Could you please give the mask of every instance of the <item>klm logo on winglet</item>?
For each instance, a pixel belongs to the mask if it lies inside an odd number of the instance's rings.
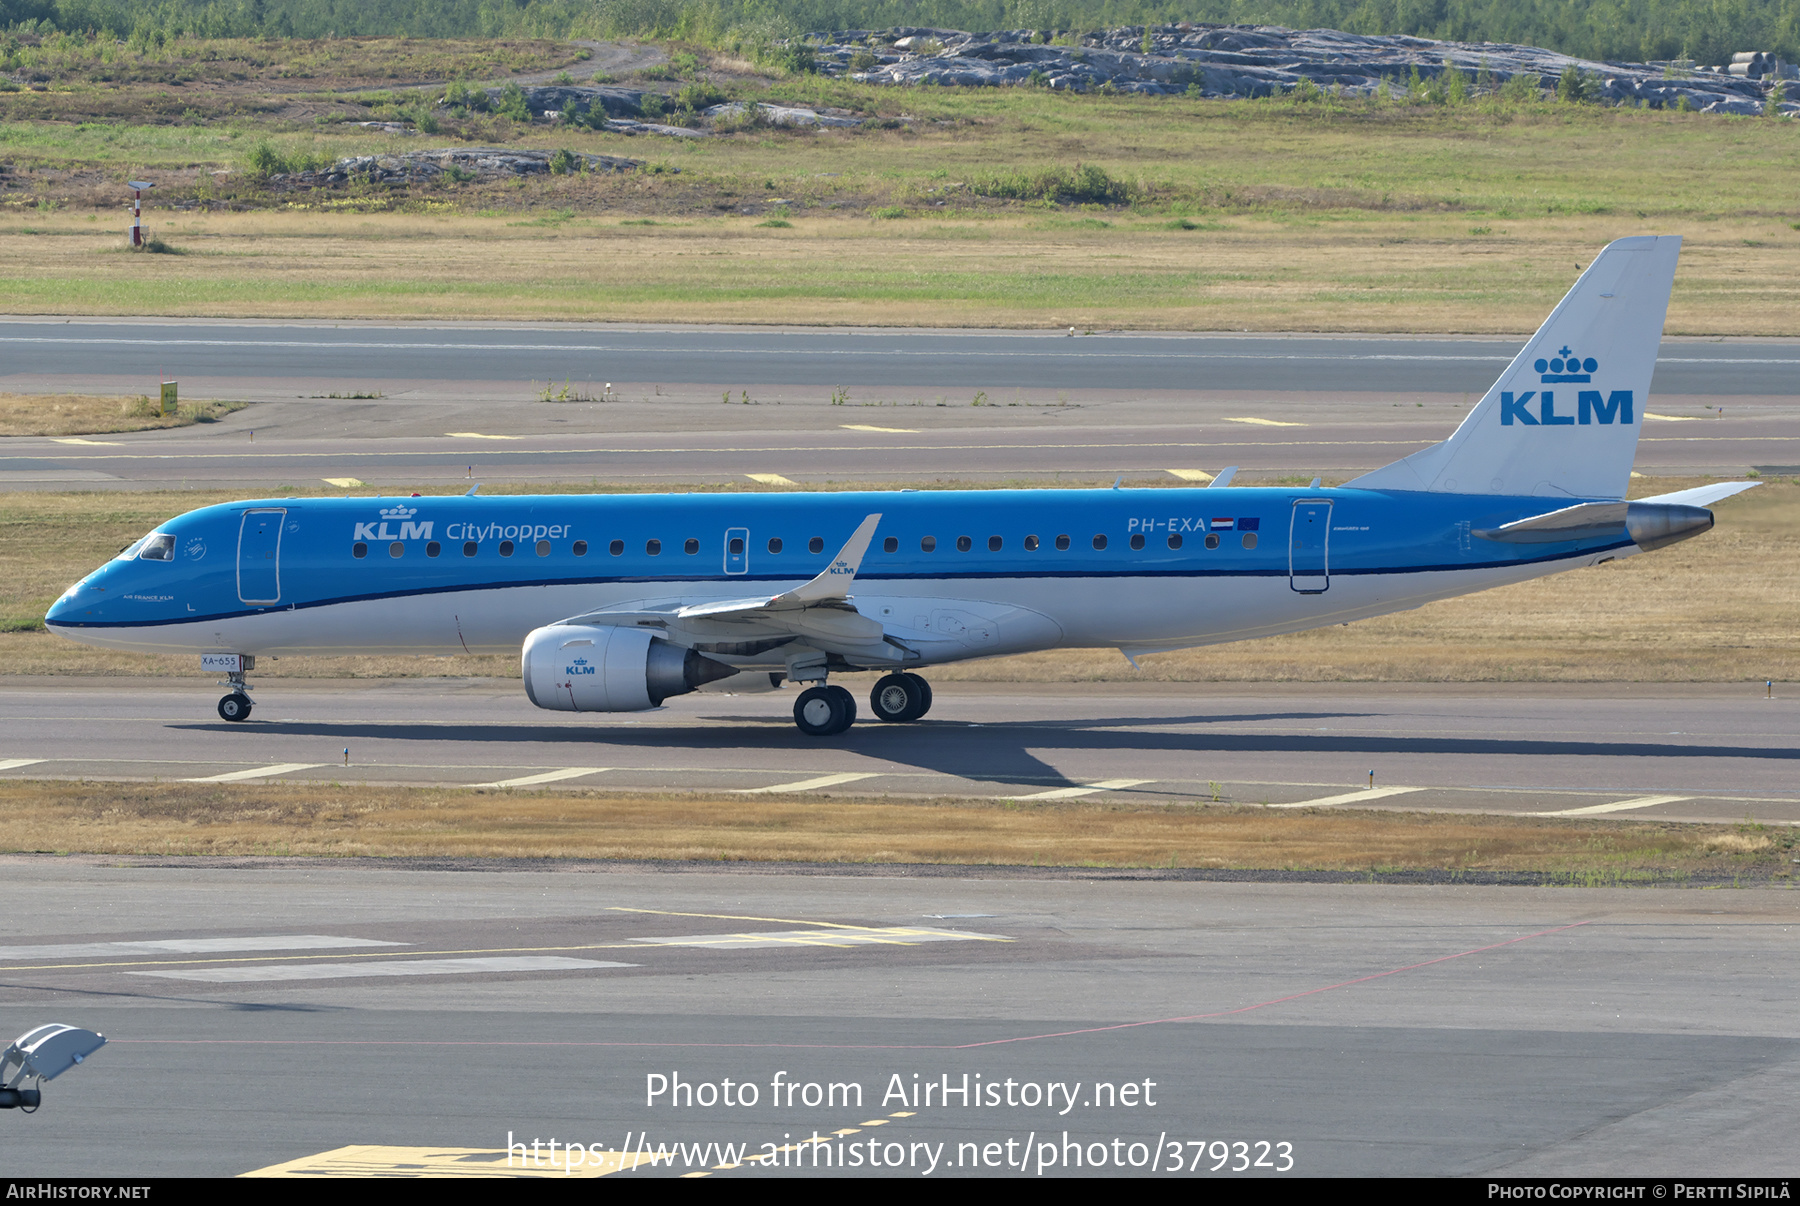
[[[852,575],[856,571],[845,561],[840,559],[829,568],[828,573],[835,575]]]
[[[1612,390],[1604,398],[1599,390],[1577,391],[1575,413],[1557,413],[1557,403],[1553,390],[1519,392],[1503,391],[1501,397],[1501,425],[1509,426],[1516,424],[1533,426],[1612,425],[1632,426],[1635,422],[1633,390]],[[1533,367],[1540,374],[1542,383],[1589,383],[1599,366],[1595,358],[1580,358],[1565,345],[1554,358],[1536,360]]]

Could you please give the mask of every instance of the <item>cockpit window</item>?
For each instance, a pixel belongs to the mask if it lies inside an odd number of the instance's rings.
[[[146,538],[141,547],[138,554],[139,559],[165,561],[172,560],[175,541],[173,535],[165,533],[155,533]]]
[[[147,536],[134,541],[117,555],[116,560],[126,561],[136,558],[141,548],[150,537]]]

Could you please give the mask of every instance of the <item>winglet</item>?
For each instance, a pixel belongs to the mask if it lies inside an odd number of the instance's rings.
[[[1234,477],[1239,467],[1234,465],[1225,468],[1210,481],[1207,488],[1222,488],[1228,486]]]
[[[827,568],[803,586],[770,599],[771,605],[804,604],[845,598],[882,517],[879,512],[865,518]]]

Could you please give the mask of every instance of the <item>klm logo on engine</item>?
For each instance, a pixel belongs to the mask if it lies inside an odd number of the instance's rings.
[[[434,521],[413,522],[412,518],[418,510],[401,505],[379,510],[380,521],[356,524],[353,539],[359,541],[388,541],[417,539],[430,540],[433,535]],[[390,529],[392,524],[398,524],[398,533]]]
[[[585,658],[576,658],[574,663],[565,667],[564,672],[565,676],[576,675],[591,675],[596,673],[596,667],[589,664]]]
[[[1613,425],[1632,426],[1635,422],[1633,390],[1612,390],[1605,397],[1600,390],[1577,390],[1573,414],[1568,411],[1567,392],[1563,393],[1565,412],[1558,414],[1556,394],[1551,390],[1518,392],[1503,391],[1501,397],[1501,424],[1534,426]],[[1600,366],[1595,358],[1578,356],[1565,344],[1553,358],[1538,358],[1533,365],[1544,384],[1589,384]]]

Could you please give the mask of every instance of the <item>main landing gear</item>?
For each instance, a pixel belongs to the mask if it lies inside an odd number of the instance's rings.
[[[843,687],[820,685],[804,690],[795,702],[794,715],[796,725],[809,736],[831,736],[847,731],[856,719],[857,709],[854,697]],[[920,719],[929,709],[932,702],[931,686],[922,677],[911,673],[896,673],[885,676],[877,682],[870,696],[871,710],[878,719],[890,722],[905,722]]]

